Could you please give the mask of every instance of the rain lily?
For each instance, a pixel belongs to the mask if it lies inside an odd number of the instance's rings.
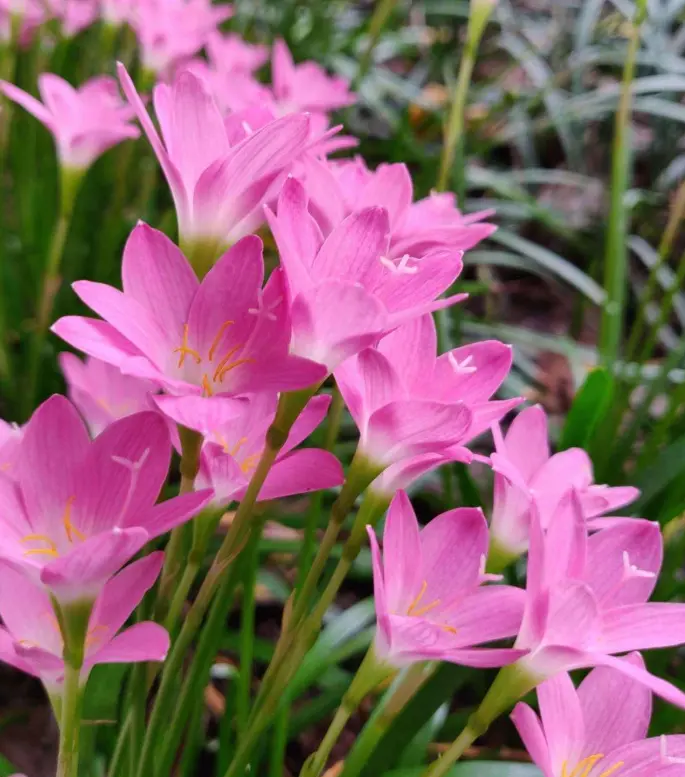
[[[242,498],[251,476],[258,463],[266,442],[266,433],[276,414],[277,398],[275,394],[265,393],[251,396],[248,401],[238,402],[219,398],[181,397],[159,396],[155,400],[164,414],[183,426],[203,433],[205,442],[202,450],[200,472],[196,482],[197,487],[210,487],[214,492],[214,504],[221,506]],[[345,478],[338,459],[329,452],[312,448],[292,450],[307,437],[324,419],[331,397],[317,396],[308,403],[295,423],[259,494],[259,500],[267,500],[339,486]]]
[[[258,69],[268,60],[269,54],[267,47],[259,44],[251,44],[247,42],[239,35],[234,33],[223,35],[217,32],[213,32],[207,37],[206,48],[209,61],[218,72],[225,73],[245,72],[251,73]]]
[[[511,649],[473,647],[515,635],[520,625],[525,595],[522,590],[504,585],[481,586],[488,543],[488,528],[481,510],[472,508],[461,508],[449,511],[433,519],[421,531],[406,492],[399,491],[392,502],[385,524],[382,558],[375,533],[368,527],[372,551],[377,627],[375,650],[377,657],[398,666],[417,661],[444,660],[475,667],[502,666],[515,660],[522,652]]]
[[[75,407],[65,398],[55,394],[37,409],[25,427],[16,457],[15,479],[0,475],[0,511],[3,516],[0,558],[45,586],[62,602],[93,600],[100,592],[105,582],[150,539],[161,535],[199,512],[212,499],[211,491],[196,492],[155,504],[166,478],[170,462],[171,448],[167,423],[158,412],[142,412],[114,422],[92,442],[86,428]]]
[[[119,27],[133,20],[136,8],[140,0],[100,0],[100,13],[104,22],[114,27]]]
[[[603,777],[627,775],[634,777],[675,777],[685,772],[685,736],[666,736],[645,740],[651,716],[652,696],[648,689],[613,668],[601,667],[593,670],[576,689],[567,673],[561,673],[537,687],[541,721],[528,705],[519,703],[511,716],[531,756],[546,777]],[[638,652],[622,660],[643,669],[644,664]]]
[[[94,23],[98,15],[98,3],[94,0],[46,0],[46,4],[55,18],[59,19],[63,35],[68,38],[74,37],[81,31]]]
[[[517,557],[527,549],[531,506],[534,499],[543,530],[547,529],[563,495],[574,487],[586,519],[591,519],[618,508],[636,499],[640,492],[634,487],[611,487],[593,484],[592,462],[586,452],[579,448],[572,448],[550,456],[546,413],[540,406],[524,409],[512,422],[504,438],[497,424],[493,428],[496,450],[490,458],[495,474],[494,502],[491,523],[491,538],[494,548],[503,559]],[[593,523],[598,526],[601,520]]]
[[[464,295],[437,300],[438,296],[450,287],[462,269],[460,252],[434,252],[418,261],[405,256],[399,263],[388,258],[388,214],[382,207],[360,209],[348,217],[324,240],[316,221],[309,213],[306,193],[299,182],[290,177],[285,183],[279,197],[277,216],[267,210],[268,219],[280,252],[292,308],[293,337],[291,346],[292,352],[316,360],[332,370],[348,357],[375,343],[379,337],[405,321],[462,300]]]
[[[520,400],[490,401],[510,370],[512,357],[510,347],[496,341],[485,341],[461,347],[437,357],[437,336],[432,316],[424,315],[399,327],[381,340],[377,347],[366,350],[342,363],[335,371],[336,382],[360,431],[360,449],[369,460],[388,468],[372,485],[372,490],[388,497],[417,477],[447,461],[471,461],[471,453],[463,446],[488,428],[492,421],[508,412]]]
[[[355,101],[354,94],[349,91],[349,82],[340,76],[330,77],[321,66],[311,60],[296,65],[288,48],[284,41],[278,39],[274,44],[272,54],[272,84],[280,116],[298,111],[306,111],[321,113],[326,113],[351,104]]]
[[[85,644],[85,658],[80,681],[85,683],[92,666],[104,663],[126,663],[140,661],[163,661],[169,648],[169,636],[162,627],[152,622],[141,622],[121,631],[128,618],[157,578],[162,566],[163,553],[155,552],[131,564],[106,582],[96,600],[90,616]],[[19,570],[0,563],[0,613],[4,626],[0,628],[0,660],[32,675],[40,677],[51,695],[60,695],[64,670],[62,633],[48,593]]]
[[[275,179],[286,171],[304,148],[309,135],[309,118],[299,113],[270,123],[235,144],[231,143],[220,111],[203,80],[189,71],[180,72],[171,86],[160,84],[154,89],[153,104],[162,129],[162,139],[158,134],[125,68],[119,64],[119,74],[124,92],[138,116],[167,179],[176,207],[181,244],[187,251],[202,255],[193,262],[201,273],[205,273],[224,248],[256,230],[263,221],[263,204]]]
[[[53,331],[76,348],[118,367],[125,374],[159,382],[169,393],[198,395],[237,394],[259,391],[283,391],[308,387],[323,380],[326,370],[313,362],[289,354],[290,325],[281,272],[275,271],[262,290],[264,271],[261,240],[253,235],[242,239],[219,260],[200,283],[182,253],[166,236],[142,223],[133,229],[125,248],[122,266],[123,292],[98,282],[80,281],[73,286],[80,298],[105,320],[101,321],[78,317],[63,317],[53,327]]]
[[[151,73],[166,76],[172,75],[174,66],[195,55],[205,44],[210,34],[216,30],[217,26],[230,17],[233,12],[229,4],[213,4],[208,0],[141,0],[134,5],[132,14],[128,20],[135,30],[139,42],[142,68]]]
[[[153,382],[122,374],[119,369],[101,360],[90,357],[83,361],[72,353],[62,353],[59,357],[59,364],[67,384],[69,398],[78,409],[86,422],[92,435],[96,436],[113,421],[140,411],[152,409],[149,395],[158,391],[158,386]]]
[[[105,151],[127,138],[136,138],[139,134],[138,129],[129,123],[133,116],[133,111],[120,100],[116,81],[108,77],[98,77],[91,79],[77,89],[58,76],[47,72],[39,76],[38,85],[43,102],[37,100],[11,83],[0,81],[0,91],[24,108],[46,126],[54,136],[59,162],[63,168],[77,172],[84,171]]]
[[[0,44],[10,41],[15,33],[18,37],[18,44],[23,47],[30,45],[35,31],[46,19],[46,10],[38,0],[0,0]]]
[[[496,700],[498,707],[495,714],[502,712],[502,700],[517,701],[524,693],[560,672],[595,666],[609,666],[636,680],[672,703],[685,708],[685,693],[634,663],[617,658],[614,654],[683,644],[685,640],[685,605],[678,603],[647,603],[655,585],[662,561],[663,544],[658,524],[638,519],[617,520],[607,528],[589,536],[578,495],[572,490],[562,500],[544,535],[537,512],[532,512],[528,570],[526,611],[515,647],[527,651],[527,655],[500,674],[484,703],[486,719],[491,719],[490,705]],[[518,691],[512,700],[502,690],[510,685]]]
[[[352,160],[328,161],[307,156],[297,169],[310,197],[309,207],[325,236],[354,210],[375,205],[383,206],[388,212],[391,238],[387,256],[396,261],[407,255],[419,258],[438,248],[466,251],[493,233],[497,227],[484,221],[494,211],[483,211],[465,216],[457,209],[453,193],[434,193],[423,199],[413,203],[413,183],[405,164],[382,164],[374,171],[369,170],[360,156]]]

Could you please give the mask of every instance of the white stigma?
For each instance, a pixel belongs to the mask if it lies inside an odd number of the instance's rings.
[[[629,555],[627,551],[623,551],[624,579],[627,580],[634,578],[656,578],[656,573],[647,570],[643,570],[631,563]]]
[[[417,261],[416,259],[408,254],[404,254],[396,263],[390,258],[383,256],[380,257],[381,264],[396,274],[416,274],[418,271],[418,267],[409,265],[409,261]]]
[[[452,351],[447,354],[449,362],[456,374],[471,374],[477,371],[476,365],[472,365],[473,359],[472,354],[469,355],[460,363]]]
[[[661,735],[660,740],[660,760],[663,765],[681,764],[685,764],[685,758],[682,758],[668,755],[667,750],[668,741],[666,735]]]

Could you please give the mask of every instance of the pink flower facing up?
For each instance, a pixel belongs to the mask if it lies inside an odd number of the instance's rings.
[[[276,178],[284,173],[305,147],[309,134],[309,118],[301,113],[268,123],[236,144],[231,142],[221,113],[204,81],[189,71],[183,71],[174,80],[172,85],[160,84],[154,89],[153,102],[162,133],[160,138],[125,68],[119,64],[119,74],[123,89],[139,119],[165,174],[176,206],[181,244],[200,273],[204,274],[222,251],[242,237],[255,231],[264,222],[263,205]]]
[[[108,77],[99,77],[91,79],[77,89],[64,80],[54,74],[44,73],[37,79],[42,102],[10,83],[0,80],[0,89],[7,97],[20,105],[47,127],[54,137],[59,161],[63,168],[79,173],[86,170],[97,158],[110,148],[128,138],[136,138],[139,134],[138,129],[129,123],[133,116],[133,111],[120,100],[116,81]]]
[[[475,667],[503,666],[517,659],[522,653],[514,649],[473,647],[515,635],[521,623],[525,594],[521,589],[502,585],[480,586],[486,579],[483,573],[488,544],[487,524],[481,511],[473,508],[461,508],[444,513],[431,521],[421,531],[406,493],[400,491],[393,500],[385,524],[382,559],[374,531],[367,527],[371,544],[377,624],[375,650],[378,657],[398,666],[417,661],[444,660]]]
[[[534,406],[524,410],[513,420],[504,438],[498,425],[493,426],[496,451],[490,458],[495,474],[494,501],[491,523],[491,538],[494,553],[504,564],[520,555],[527,549],[531,506],[534,499],[543,530],[547,529],[563,495],[574,487],[586,519],[591,519],[630,503],[638,497],[639,491],[632,487],[611,488],[607,486],[593,484],[592,462],[586,452],[579,448],[572,448],[550,456],[547,417],[542,407]],[[603,523],[600,519],[592,523],[597,527]]]
[[[579,498],[572,490],[562,501],[544,535],[536,512],[532,514],[528,572],[526,612],[515,647],[525,650],[529,653],[510,668],[525,691],[563,671],[594,666],[609,666],[636,680],[667,700],[685,709],[685,693],[629,661],[621,660],[614,655],[632,651],[679,645],[685,643],[685,605],[677,603],[647,603],[655,585],[662,561],[663,544],[658,524],[638,519],[623,519],[589,537]],[[498,688],[505,686],[512,678],[501,673]]]
[[[387,468],[371,486],[371,490],[388,500],[398,488],[405,488],[417,477],[448,461],[471,462],[472,454],[463,446],[487,429],[494,419],[500,418],[521,400],[516,399],[499,401],[489,400],[509,373],[512,357],[510,347],[496,341],[486,341],[461,347],[437,357],[437,336],[432,316],[424,315],[401,326],[381,340],[377,347],[366,350],[342,363],[335,371],[336,382],[360,431],[360,449],[368,459]]]
[[[128,20],[135,30],[140,47],[142,67],[149,72],[166,77],[172,75],[175,66],[197,53],[205,44],[209,36],[220,24],[231,16],[234,10],[227,4],[212,4],[211,0],[141,0],[134,5],[132,16]],[[189,105],[185,110],[193,110]]]
[[[104,663],[127,663],[141,661],[164,661],[169,645],[169,636],[162,627],[152,622],[138,623],[122,631],[125,622],[157,578],[162,566],[163,553],[155,552],[129,565],[106,582],[96,600],[89,619],[85,641],[85,658],[80,681],[84,685],[93,666]],[[41,678],[51,696],[60,696],[64,672],[63,641],[58,620],[48,593],[20,571],[0,563],[0,613],[4,626],[0,628],[0,660],[30,674]]]
[[[95,600],[107,580],[150,539],[161,535],[198,513],[212,498],[212,491],[196,492],[155,504],[166,478],[170,462],[171,448],[167,423],[158,412],[143,412],[114,422],[92,442],[76,409],[63,397],[55,395],[40,406],[26,425],[17,458],[15,480],[0,475],[0,511],[3,516],[0,541],[0,558],[45,586],[63,603]]]
[[[423,199],[413,203],[413,183],[405,164],[382,164],[374,171],[369,170],[361,157],[342,161],[328,161],[307,156],[298,169],[310,197],[309,207],[325,236],[354,210],[375,205],[383,206],[388,211],[391,237],[387,256],[396,262],[406,256],[420,257],[439,248],[466,251],[492,234],[497,228],[484,220],[493,214],[492,209],[465,216],[456,207],[454,194],[448,193],[434,193]]]
[[[275,417],[277,402],[276,394],[252,395],[248,401],[238,402],[219,398],[209,399],[194,397],[157,397],[156,401],[163,413],[183,426],[198,431],[204,435],[200,472],[196,484],[199,488],[206,486],[214,491],[214,505],[224,507],[232,501],[241,499],[265,446],[267,429]],[[297,445],[309,436],[325,417],[330,401],[329,397],[317,396],[309,402],[290,431],[288,438],[259,493],[259,500],[267,500],[336,487],[343,482],[344,476],[340,463],[330,452],[312,448],[293,450]]]
[[[613,668],[601,667],[591,671],[576,690],[568,674],[562,673],[540,685],[537,690],[541,721],[528,705],[521,703],[517,705],[511,717],[534,761],[546,777],[650,777],[681,777],[685,772],[685,736],[665,736],[645,740],[651,715],[652,697],[648,689]],[[639,652],[622,659],[639,668],[645,668]]]
[[[78,409],[86,422],[92,435],[96,436],[114,421],[140,411],[154,409],[149,396],[159,391],[159,386],[154,382],[122,374],[119,369],[101,360],[90,357],[83,361],[72,353],[62,353],[59,357],[59,364],[67,384],[69,398]]]
[[[245,237],[222,257],[200,283],[182,253],[166,236],[142,223],[133,229],[125,248],[122,265],[123,292],[103,284],[86,281],[75,282],[74,289],[81,299],[105,320],[101,321],[79,317],[65,317],[56,322],[52,330],[73,346],[120,369],[125,374],[156,381],[172,394],[212,395],[300,389],[320,382],[325,376],[326,369],[315,363],[289,354],[290,324],[281,273],[276,270],[262,290],[263,272],[262,242],[256,236]]]
[[[439,300],[435,299],[450,287],[462,269],[461,254],[457,252],[434,252],[419,260],[404,259],[398,263],[388,259],[388,216],[383,208],[375,207],[359,210],[347,218],[324,240],[316,221],[309,213],[306,193],[299,182],[290,177],[284,185],[279,198],[277,217],[267,210],[268,219],[279,249],[286,276],[292,311],[293,338],[291,348],[294,353],[316,360],[332,371],[346,358],[375,343],[379,337],[405,321],[464,299],[464,294]]]

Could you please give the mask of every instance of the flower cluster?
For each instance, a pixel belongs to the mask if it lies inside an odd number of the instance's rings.
[[[436,193],[416,202],[407,166],[393,163],[370,170],[362,158],[332,160],[328,154],[354,142],[330,129],[332,112],[354,100],[347,82],[310,62],[296,65],[282,40],[272,46],[270,87],[255,77],[269,52],[217,31],[231,10],[204,0],[148,0],[137,2],[75,0],[41,5],[71,35],[101,15],[106,25],[132,27],[139,43],[142,67],[156,78],[150,111],[125,66],[117,66],[124,102],[114,79],[96,78],[77,89],[50,73],[38,80],[42,103],[5,81],[0,89],[44,124],[54,136],[62,170],[84,172],[104,150],[143,131],[169,185],[178,221],[178,242],[140,221],[128,236],[121,264],[121,288],[90,280],[75,281],[73,291],[97,317],[65,316],[53,323],[52,332],[87,357],[64,353],[59,357],[70,399],[55,395],[42,404],[23,428],[0,424],[0,659],[41,678],[53,700],[66,693],[65,674],[75,669],[82,685],[95,663],[163,660],[171,643],[166,629],[148,620],[126,629],[124,624],[163,570],[155,613],[173,629],[177,602],[164,601],[163,591],[176,584],[177,544],[134,558],[148,543],[203,513],[214,517],[234,502],[241,503],[233,526],[204,583],[211,586],[242,547],[242,508],[263,501],[344,486],[337,508],[365,492],[371,503],[388,508],[382,548],[369,525],[378,630],[372,654],[385,668],[436,660],[501,669],[479,720],[507,711],[537,686],[542,723],[521,703],[512,717],[545,777],[609,777],[619,763],[665,773],[685,749],[680,737],[644,741],[652,692],[685,709],[684,692],[648,672],[636,651],[685,643],[685,605],[648,603],[661,567],[663,544],[658,525],[612,514],[638,496],[635,488],[594,485],[591,461],[580,448],[550,453],[546,416],[539,406],[522,410],[503,434],[499,424],[522,400],[494,398],[511,369],[512,348],[496,340],[470,343],[440,354],[432,314],[466,298],[456,291],[465,253],[493,232],[489,211],[462,215],[451,194]],[[494,471],[494,503],[489,522],[480,508],[454,508],[420,527],[406,492],[416,479],[443,465],[475,461]],[[330,450],[300,446],[322,422],[332,399],[318,390],[331,378],[359,431],[359,445],[347,475]],[[499,571],[527,553],[527,588],[502,584]],[[162,500],[174,447],[181,455],[181,495]],[[630,726],[601,711],[617,698],[633,709]],[[474,454],[468,446],[491,429],[495,449],[489,457]],[[269,228],[278,260],[269,267],[257,229]],[[8,12],[32,25],[34,6],[13,1]],[[576,692],[565,672],[597,666]],[[345,515],[336,515],[329,528],[334,543]],[[296,603],[291,628],[301,626]]]

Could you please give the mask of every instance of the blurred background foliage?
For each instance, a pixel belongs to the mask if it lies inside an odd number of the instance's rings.
[[[584,446],[592,455],[598,482],[636,484],[643,496],[630,512],[661,522],[668,550],[657,598],[681,599],[685,590],[682,565],[685,552],[685,235],[685,103],[685,0],[649,0],[645,16],[632,0],[499,0],[483,37],[467,99],[465,130],[447,188],[457,192],[464,211],[495,207],[498,232],[465,256],[466,269],[457,286],[471,293],[468,302],[443,314],[440,325],[443,349],[471,339],[497,338],[514,345],[514,366],[504,393],[542,403],[551,415],[556,447]],[[464,45],[470,3],[457,0],[350,2],[343,0],[235,0],[236,15],[225,26],[258,43],[284,37],[297,60],[312,59],[351,79],[358,91],[359,102],[339,115],[369,165],[404,161],[412,171],[417,199],[436,186],[445,126]],[[57,203],[56,169],[49,135],[33,118],[16,109],[0,180],[0,416],[20,422],[27,418],[26,349]],[[232,655],[249,638],[257,677],[271,655],[283,604],[290,593],[304,525],[324,526],[327,496],[282,505],[255,551],[262,560],[253,601],[239,592],[203,701],[192,714],[179,775],[222,773],[233,745],[236,696]],[[139,218],[176,236],[173,209],[146,141],[140,140],[109,151],[87,174],[69,235],[55,317],[79,310],[68,283],[82,277],[118,284],[122,241]],[[392,688],[376,706],[365,705],[341,740],[336,775],[355,777],[383,774],[411,775],[455,735],[487,686],[489,674],[442,665],[398,716],[392,712]],[[280,774],[283,753],[295,773],[304,753],[313,750],[373,635],[369,554],[362,554],[319,640],[299,672],[274,729],[262,745],[264,773]],[[72,39],[20,53],[15,81],[34,93],[37,72],[52,69],[76,83],[103,71],[113,72],[113,51],[103,47],[97,25]],[[484,468],[454,468],[421,481],[411,496],[424,519],[460,503],[489,505],[491,489]],[[487,760],[455,767],[454,777],[525,777],[536,770],[512,762],[524,757],[511,726],[504,721],[471,756]],[[94,675],[89,716],[102,723],[88,728],[89,747],[111,747],[106,720],[116,717],[121,670],[107,668]],[[64,388],[54,359],[63,345],[50,336],[41,355],[40,398]],[[649,656],[650,668],[685,688],[681,650]],[[680,712],[660,704],[652,724],[654,734],[685,731]],[[11,756],[17,713],[11,706],[0,725],[0,750]],[[353,448],[354,427],[345,417],[336,452],[344,462]],[[116,56],[131,59],[132,43],[123,36]]]

